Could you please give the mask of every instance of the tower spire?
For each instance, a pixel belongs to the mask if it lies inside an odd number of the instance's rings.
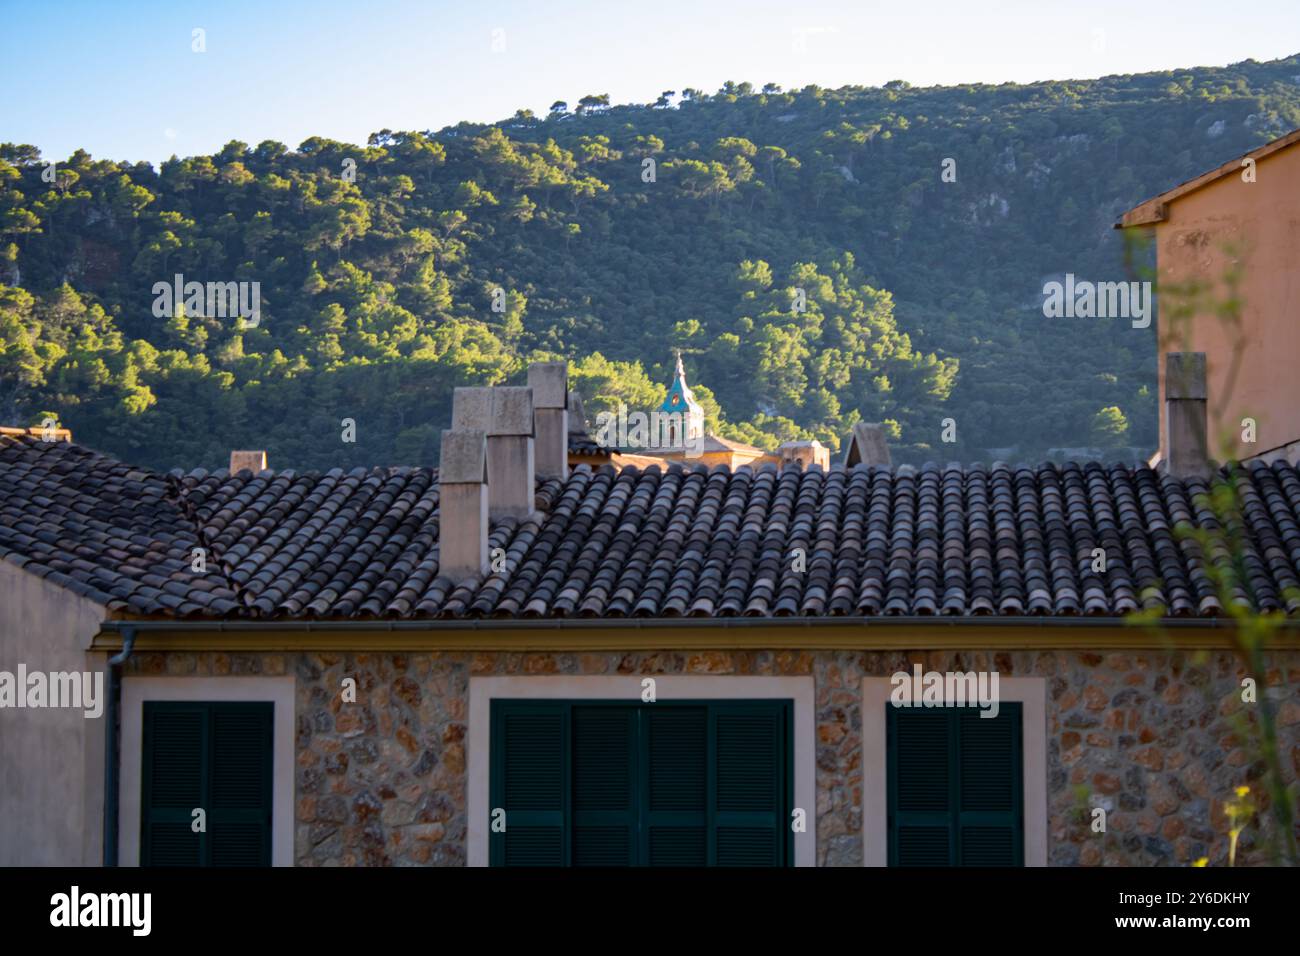
[[[696,400],[686,380],[681,350],[675,348],[675,372],[659,411],[677,417],[668,421],[669,446],[682,446],[704,438],[704,411]]]

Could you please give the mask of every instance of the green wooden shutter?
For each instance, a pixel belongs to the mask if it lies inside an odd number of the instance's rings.
[[[977,709],[963,708],[954,714],[956,728],[960,793],[957,821],[957,847],[961,866],[1023,866],[1023,797],[1022,716],[1020,703],[1001,704],[997,718],[981,718]]]
[[[680,701],[645,704],[623,701],[592,702],[499,700],[492,702],[491,765],[489,822],[497,809],[505,809],[506,831],[490,833],[489,862],[495,866],[615,866],[788,865],[793,853],[789,821],[794,785],[790,773],[791,707],[788,701]]]
[[[890,851],[891,865],[908,866],[949,866],[955,863],[952,824],[953,793],[955,781],[951,772],[949,711],[945,709],[900,708],[888,707],[888,734]]]
[[[273,705],[257,703],[212,704],[211,717],[211,773],[210,794],[207,806],[207,824],[211,866],[269,866],[271,861],[273,742]]]
[[[497,866],[561,866],[570,864],[567,820],[569,813],[567,777],[570,762],[569,709],[545,702],[492,701],[492,754],[490,828],[497,809],[505,810],[505,832],[490,831],[490,863]]]
[[[638,775],[637,758],[637,711],[629,707],[575,706],[571,709],[573,774],[572,805],[572,863],[576,866],[629,866],[636,864],[638,833],[636,779]]]
[[[786,705],[782,702],[719,702],[711,705],[712,796],[711,863],[722,866],[784,866],[789,856],[791,820],[786,809],[791,802],[788,794]]]
[[[270,866],[271,860],[273,741],[274,704],[265,703],[183,702],[148,702],[144,704],[141,865],[176,866]],[[193,811],[201,807],[206,813],[206,832],[195,834]]]
[[[1023,864],[1023,805],[1022,716],[1020,703],[1002,703],[997,718],[982,718],[978,708],[896,708],[886,703],[888,744],[888,800],[889,864],[897,866],[1017,866]]]
[[[143,706],[143,762],[141,842],[140,861],[143,866],[201,866],[200,834],[191,831],[193,809],[204,806],[208,760],[207,710],[204,704],[145,702]]]
[[[643,784],[644,840],[641,857],[651,866],[705,866],[708,858],[707,794],[708,778],[708,708],[703,706],[661,706],[656,704],[642,710],[645,732],[644,748],[647,771]]]

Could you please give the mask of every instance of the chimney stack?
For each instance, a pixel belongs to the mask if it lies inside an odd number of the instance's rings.
[[[231,475],[235,475],[244,470],[250,471],[255,475],[268,468],[266,450],[231,450],[229,470]]]
[[[532,390],[535,430],[536,473],[543,477],[565,480],[568,476],[568,401],[567,362],[537,362],[529,365],[528,385]]]
[[[487,480],[487,439],[484,431],[467,429],[442,431],[439,477],[439,509],[440,519],[439,542],[439,576],[461,581],[484,574],[488,566],[489,498]]]
[[[860,422],[854,425],[847,444],[845,459],[846,468],[861,464],[887,467],[891,465],[891,458],[885,435],[881,425]]]
[[[1167,441],[1167,472],[1175,478],[1195,477],[1206,478],[1211,473],[1207,437],[1207,406],[1206,355],[1202,352],[1166,352],[1165,387]]]
[[[586,421],[584,404],[580,392],[571,389],[568,393],[568,426],[570,433],[579,433],[586,434],[588,425]]]
[[[489,514],[491,518],[508,517],[525,518],[534,512],[535,492],[534,431],[532,389],[527,387],[455,388],[453,395],[453,431],[467,430],[484,432],[486,436],[486,462]]]
[[[829,470],[830,460],[830,450],[815,439],[810,441],[806,440],[786,442],[780,445],[777,451],[783,462],[798,462],[805,471],[815,465],[824,470]]]

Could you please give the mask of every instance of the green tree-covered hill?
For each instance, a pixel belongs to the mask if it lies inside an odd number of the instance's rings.
[[[1155,444],[1155,332],[1121,319],[1044,319],[1042,283],[1067,273],[1104,282],[1133,278],[1114,221],[1126,207],[1300,125],[1300,56],[1286,60],[1093,80],[939,88],[778,89],[731,82],[718,92],[668,91],[654,104],[613,106],[598,92],[538,115],[423,132],[379,131],[364,147],[314,138],[299,145],[230,143],[217,154],[150,164],[41,155],[29,145],[0,148],[0,423],[36,424],[52,414],[82,442],[155,467],[222,466],[231,447],[268,448],[275,467],[434,463],[454,384],[520,381],[529,358],[567,356],[591,414],[622,401],[635,409],[657,401],[678,347],[717,432],[768,447],[792,437],[815,437],[835,447],[858,418],[889,423],[901,459],[975,459],[1012,447],[1025,460],[1062,446],[1149,447]],[[157,305],[155,287],[179,275],[196,282],[258,282],[258,324]],[[939,441],[946,418],[956,422],[956,445]],[[343,419],[355,421],[355,443],[342,442]]]

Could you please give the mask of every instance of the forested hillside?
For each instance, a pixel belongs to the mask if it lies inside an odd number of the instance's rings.
[[[40,155],[32,146],[0,146],[0,424],[35,424],[52,414],[80,441],[150,466],[222,467],[231,447],[268,448],[274,467],[434,463],[454,384],[520,381],[530,358],[567,356],[592,414],[622,400],[635,409],[657,401],[678,347],[717,432],[769,448],[790,437],[816,437],[835,448],[856,419],[888,421],[901,459],[973,460],[1012,446],[1026,460],[1059,446],[1148,447],[1155,443],[1155,329],[1135,330],[1127,320],[1043,318],[1042,283],[1067,272],[1101,281],[1131,278],[1114,220],[1126,207],[1300,125],[1300,56],[1279,61],[1084,81],[947,88],[780,89],[729,83],[720,91],[675,90],[651,104],[613,106],[599,93],[490,125],[464,124],[434,132],[377,132],[364,147],[312,138],[294,150],[278,142],[230,143],[217,154],[150,164]],[[258,325],[174,309],[157,317],[154,286],[180,274],[188,281],[260,283]],[[939,443],[944,418],[956,420],[957,444]],[[341,441],[343,418],[356,421],[355,443]]]

